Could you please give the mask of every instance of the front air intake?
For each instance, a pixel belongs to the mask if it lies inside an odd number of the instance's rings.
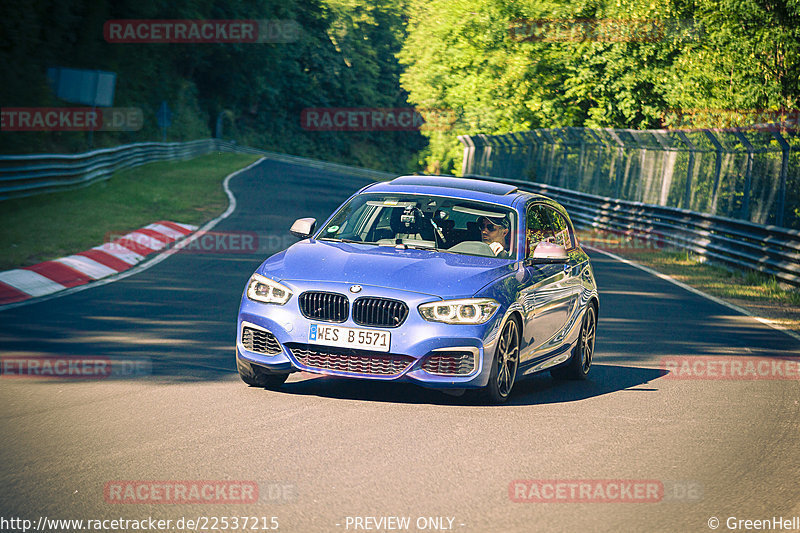
[[[406,303],[396,300],[374,297],[363,297],[356,300],[353,305],[353,321],[360,325],[366,326],[389,327],[398,327],[404,322],[408,315],[409,309]]]
[[[312,291],[300,294],[299,299],[299,304],[301,312],[306,318],[323,321],[336,322],[343,322],[348,319],[349,311],[349,303],[347,297],[341,294],[335,293]]]

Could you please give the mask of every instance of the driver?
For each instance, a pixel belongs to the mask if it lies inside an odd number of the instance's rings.
[[[490,246],[496,257],[507,251],[507,237],[510,225],[508,217],[492,217],[480,216],[477,221],[481,234],[482,241]]]

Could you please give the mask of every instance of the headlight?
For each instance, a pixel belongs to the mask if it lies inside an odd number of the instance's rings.
[[[288,301],[292,294],[289,288],[264,276],[257,274],[253,274],[248,284],[246,293],[248,298],[254,301],[265,303],[272,303],[282,305]]]
[[[428,321],[448,323],[449,324],[482,324],[488,321],[494,314],[499,307],[499,305],[495,300],[486,298],[472,299],[450,300],[428,303],[420,305],[418,309],[422,317]]]

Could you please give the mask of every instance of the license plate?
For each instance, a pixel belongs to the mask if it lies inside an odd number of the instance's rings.
[[[344,327],[333,325],[311,324],[309,334],[309,343],[338,347],[364,349],[368,350],[386,352],[390,351],[390,332],[386,331]]]

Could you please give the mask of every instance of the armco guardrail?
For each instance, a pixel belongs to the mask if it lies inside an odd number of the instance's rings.
[[[476,175],[471,174],[466,177],[485,179],[517,185],[522,189],[552,197],[564,205],[576,225],[626,233],[661,244],[670,244],[740,268],[753,269],[772,275],[784,282],[800,286],[800,231],[772,226],[762,226],[744,221],[704,214],[677,208],[640,203],[593,195],[529,181]]]
[[[0,200],[81,187],[110,177],[115,172],[151,162],[192,158],[218,149],[218,143],[213,138],[180,143],[166,143],[150,142],[125,145],[113,148],[101,149],[79,154],[56,154],[0,156]]]
[[[384,179],[393,175],[387,173],[260,150],[215,139],[204,139],[195,141],[166,143],[154,142],[138,143],[77,154],[48,154],[0,156],[0,201],[8,199],[77,188],[110,178],[114,172],[157,161],[187,159],[215,151],[249,153],[270,159],[293,163],[298,163],[350,174],[355,174],[377,179]]]

